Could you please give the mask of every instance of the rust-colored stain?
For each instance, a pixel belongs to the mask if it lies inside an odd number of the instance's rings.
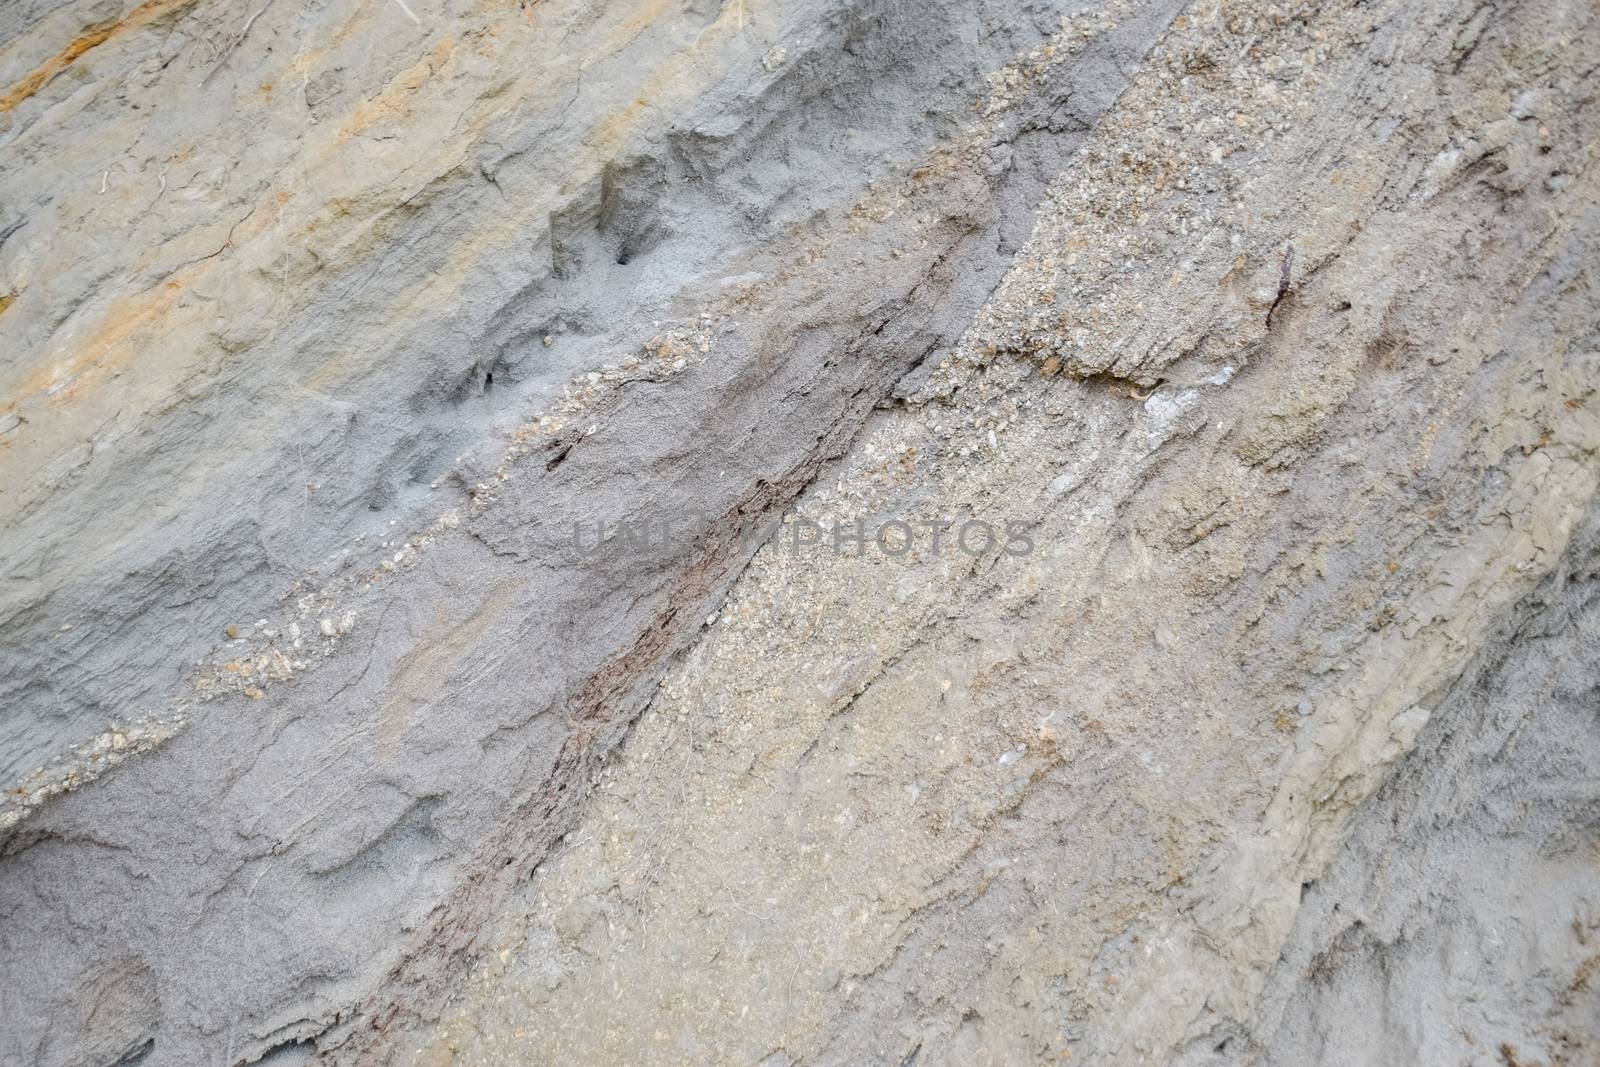
[[[692,41],[686,41],[650,72],[642,91],[621,109],[613,112],[591,127],[582,141],[602,157],[615,152],[644,115],[653,107],[659,107],[691,90],[696,84],[689,76],[705,38],[739,32],[755,0],[739,0],[739,3],[725,3],[717,19],[698,33]],[[607,51],[619,51],[665,13],[667,6],[660,0],[647,0],[624,19],[607,37]]]
[[[613,112],[592,127],[583,142],[601,154],[615,151],[650,106],[650,100],[644,95],[639,95],[621,110]]]
[[[349,117],[339,128],[335,144],[340,145],[386,118],[399,118],[408,112],[407,97],[419,89],[452,58],[457,45],[453,38],[446,37],[439,42],[431,52],[396,76],[375,96],[358,104]]]
[[[330,35],[319,39],[317,46],[296,56],[289,69],[293,75],[303,80],[319,69],[327,57],[354,37],[371,19],[372,5],[361,4],[355,6],[344,22]]]
[[[3,314],[16,299],[18,294],[15,291],[4,294],[0,294],[0,314]]]
[[[282,217],[293,192],[280,188],[266,190],[255,211],[233,227],[221,248],[156,288],[115,301],[72,354],[49,359],[12,377],[0,390],[0,414],[37,399],[64,403],[88,388],[111,366],[130,357],[144,332],[161,323],[195,276],[225,261],[217,256],[251,240]],[[335,125],[320,147],[301,156],[307,165],[325,163],[352,140],[379,124],[404,121],[421,101],[419,93],[454,73],[453,68],[467,49],[488,47],[499,26],[459,39],[446,36]],[[691,72],[706,38],[738,32],[756,0],[743,0],[739,4],[725,3],[721,15],[647,74],[639,92],[588,131],[585,147],[603,158],[625,141],[643,115],[687,93],[697,83]],[[123,19],[92,29],[7,93],[8,107],[39,89],[77,57],[115,35],[191,4],[194,0],[146,0]],[[539,202],[501,224],[474,231],[452,255],[448,270],[419,289],[436,295],[441,281],[460,283],[475,255],[521,234],[530,219],[550,206]],[[385,225],[388,209],[350,212],[344,198],[331,198],[323,210],[298,224],[303,237],[331,222],[352,241],[359,232]],[[611,39],[626,42],[671,8],[662,0],[634,0],[613,28]],[[312,372],[311,379],[338,378],[361,359],[356,353],[344,353]],[[472,117],[466,139],[480,132],[506,105],[496,92],[494,102]],[[359,5],[334,36],[339,40],[355,32],[370,19],[370,9]],[[303,75],[318,66],[331,41],[320,50],[297,58],[291,68]],[[181,159],[195,149],[191,143],[172,159]]]
[[[83,55],[114,37],[142,26],[165,14],[192,4],[195,0],[147,0],[121,19],[103,22],[88,28],[75,39],[0,96],[0,113],[9,112],[31,97]]]
[[[185,287],[182,281],[170,280],[153,290],[119,300],[112,305],[94,336],[74,354],[65,365],[53,364],[41,367],[7,391],[13,398],[0,403],[0,413],[10,412],[27,400],[45,394],[54,402],[62,402],[71,397],[86,375],[110,362],[120,345],[142,326],[167,314]]]
[[[667,0],[645,0],[609,31],[603,43],[603,50],[607,52],[615,52],[629,44],[646,28],[660,19],[669,9]]]

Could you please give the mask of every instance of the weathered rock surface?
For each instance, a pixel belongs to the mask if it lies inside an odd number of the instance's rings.
[[[13,5],[0,15],[0,385],[0,777],[0,1052],[15,1063],[1600,1063],[1599,871],[1600,319],[1600,13],[1583,1],[1116,0],[1072,10],[1045,0],[315,3]]]

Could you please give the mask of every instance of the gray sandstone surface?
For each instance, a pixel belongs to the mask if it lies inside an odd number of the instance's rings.
[[[80,0],[0,9],[0,1062],[26,1064],[1418,1064],[1600,1064],[1600,12],[1589,0],[1096,0],[437,0]]]

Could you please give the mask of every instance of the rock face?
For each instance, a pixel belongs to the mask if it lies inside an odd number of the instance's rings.
[[[110,0],[0,10],[0,768],[0,1061],[31,1064],[614,1063],[1597,1064],[1600,1058],[1600,105],[1600,12],[1584,0],[1279,0],[823,0],[215,3]]]

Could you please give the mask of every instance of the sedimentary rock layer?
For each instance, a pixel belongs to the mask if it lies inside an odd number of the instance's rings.
[[[1587,3],[1112,0],[1077,10],[1035,0],[440,3],[17,5],[0,16],[0,486],[7,583],[0,593],[0,908],[0,1050],[23,1063],[1300,1063],[1586,1062],[1600,1054],[1595,983],[1594,560],[1600,405],[1600,114],[1594,105],[1600,17]],[[1488,862],[1528,871],[1526,891],[1484,874]]]

